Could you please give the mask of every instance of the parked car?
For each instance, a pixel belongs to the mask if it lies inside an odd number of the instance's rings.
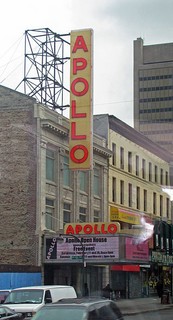
[[[4,307],[2,304],[0,307],[0,319],[8,320],[12,319],[10,320],[22,320],[23,318],[22,314],[20,313],[18,313],[11,309],[7,307]]]
[[[14,289],[10,292],[3,305],[9,307],[17,312],[21,312],[25,318],[31,318],[33,314],[35,314],[44,304],[55,302],[66,297],[69,298],[76,298],[77,294],[74,288],[75,287],[64,285],[46,285],[42,286],[38,286],[24,287]]]
[[[114,301],[107,299],[85,298],[77,299],[63,299],[55,303],[49,304],[42,307],[32,318],[32,320],[43,320],[48,319],[55,320],[59,319],[60,320],[90,320],[124,320],[121,312],[117,305]]]
[[[2,304],[5,300],[7,296],[8,296],[11,291],[12,290],[6,289],[2,290],[0,290],[0,304]]]

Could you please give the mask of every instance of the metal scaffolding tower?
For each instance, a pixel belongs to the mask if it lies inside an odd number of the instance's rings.
[[[37,101],[53,109],[59,109],[62,111],[69,106],[64,99],[65,95],[69,97],[69,73],[70,68],[69,64],[70,56],[70,33],[61,35],[51,31],[49,28],[44,28],[25,31],[25,50],[24,73],[24,78],[22,81],[24,84],[24,93],[32,97],[36,98]],[[20,83],[16,89],[19,87]]]

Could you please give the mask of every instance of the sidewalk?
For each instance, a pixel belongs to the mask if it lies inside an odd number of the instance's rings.
[[[161,304],[161,299],[157,297],[149,297],[145,298],[129,299],[124,299],[116,300],[117,305],[120,309],[123,315],[129,315],[138,314],[146,312],[156,311],[165,309],[169,308],[173,308],[173,306],[172,302],[169,304]]]

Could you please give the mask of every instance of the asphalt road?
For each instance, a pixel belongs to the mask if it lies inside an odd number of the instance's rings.
[[[169,309],[156,311],[157,312],[149,312],[138,314],[126,316],[124,316],[124,320],[172,320],[173,316],[173,308],[171,308]]]

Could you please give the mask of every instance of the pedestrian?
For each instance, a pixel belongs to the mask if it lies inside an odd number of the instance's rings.
[[[112,287],[111,289],[110,284],[107,284],[106,287],[103,288],[102,292],[102,296],[106,298],[111,299],[111,296],[113,292]]]
[[[89,296],[89,291],[87,283],[84,283],[84,296],[87,297]]]
[[[158,298],[161,298],[163,293],[163,283],[160,279],[157,283],[156,287],[158,296],[160,297]]]

